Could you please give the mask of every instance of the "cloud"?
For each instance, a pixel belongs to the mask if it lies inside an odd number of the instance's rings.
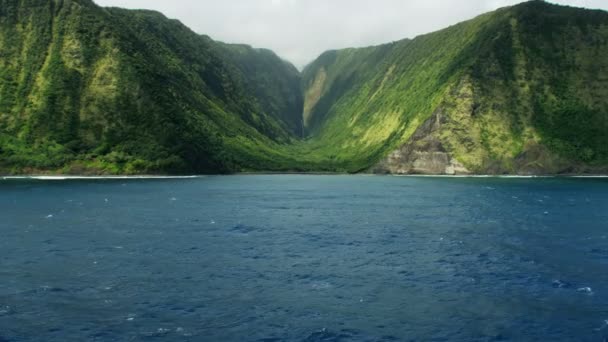
[[[217,40],[233,43],[243,43],[271,49],[300,68],[311,61],[324,51],[331,49],[374,45],[407,38],[434,31],[498,8],[523,2],[520,0],[308,0],[147,0],[95,0],[99,5],[132,8],[141,8],[158,10],[169,17],[178,19],[198,33],[206,34]],[[580,7],[608,9],[608,0],[558,0],[552,2]]]

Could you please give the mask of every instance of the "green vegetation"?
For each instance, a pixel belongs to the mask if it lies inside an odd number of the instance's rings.
[[[301,73],[270,51],[217,42],[155,12],[98,7],[90,0],[0,0],[0,173],[216,173],[243,171],[322,171],[357,172],[369,169],[409,140],[433,114],[442,114],[442,129],[433,133],[444,149],[473,173],[536,173],[595,172],[608,167],[608,50],[608,13],[551,5],[538,0],[499,10],[431,34],[379,46],[326,52]]]
[[[444,122],[440,132],[435,133],[443,148],[470,171],[477,173],[530,173],[605,172],[608,168],[608,59],[603,57],[608,53],[608,13],[553,5],[538,0],[505,8],[437,32],[415,38],[376,47],[327,52],[304,71],[306,129],[311,133],[310,144],[319,147],[318,154],[349,171],[365,170],[408,141],[414,132],[435,113],[442,113]]]
[[[102,9],[89,0],[60,1],[56,0],[0,0],[0,168],[10,173],[50,171],[84,173],[229,172],[260,159],[260,167],[266,167],[257,147],[288,144],[301,134],[301,114],[300,77],[298,71],[269,51],[222,44],[194,33],[180,23],[151,11],[130,11],[114,8]]]

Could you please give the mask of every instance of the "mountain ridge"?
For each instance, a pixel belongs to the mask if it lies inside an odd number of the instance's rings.
[[[99,7],[89,0],[0,0],[0,73],[0,171],[6,173],[220,173],[246,171],[284,171],[411,173],[451,174],[458,173],[525,174],[596,173],[608,170],[608,119],[608,63],[597,57],[608,51],[608,12],[548,4],[538,0],[500,9],[432,33],[375,46],[326,51],[301,72],[270,50],[214,41],[210,37],[194,33],[182,23],[154,11]]]
[[[299,131],[299,118],[285,120],[284,113],[299,112],[299,97],[286,98],[269,95],[281,88],[291,87],[293,95],[299,92],[299,76],[296,70],[274,55],[264,55],[242,46],[236,52],[206,37],[195,34],[177,20],[169,20],[160,13],[151,11],[132,11],[115,8],[100,8],[88,0],[18,1],[4,1],[0,37],[7,55],[2,61],[3,86],[1,91],[3,120],[2,153],[0,163],[15,169],[60,169],[64,172],[140,173],[144,172],[226,172],[232,169],[230,154],[240,154],[230,136],[240,136],[248,144],[264,144],[268,141],[286,142],[293,138],[290,130]],[[246,61],[261,69],[266,68],[264,79],[243,70],[248,68],[236,54],[250,55]],[[271,66],[265,65],[264,59],[273,59]],[[13,60],[25,62],[14,66]]]
[[[380,167],[370,168],[379,172],[406,173],[452,173],[452,166],[446,161],[453,159],[467,167],[458,169],[467,173],[548,173],[605,172],[606,106],[602,99],[607,88],[602,75],[584,75],[595,87],[594,100],[600,104],[592,124],[577,128],[579,137],[591,133],[592,142],[581,142],[566,130],[574,123],[561,116],[561,127],[547,127],[550,123],[536,122],[546,116],[533,114],[542,110],[556,111],[538,99],[529,99],[529,92],[511,93],[509,99],[536,102],[534,109],[532,104],[513,103],[511,109],[507,108],[506,94],[519,88],[517,81],[526,87],[542,81],[550,90],[562,80],[525,76],[526,71],[551,74],[569,70],[564,64],[565,57],[574,55],[574,50],[552,45],[540,51],[529,50],[534,45],[543,46],[545,37],[534,44],[524,44],[524,52],[518,59],[512,47],[519,42],[517,25],[519,18],[529,28],[537,18],[545,26],[554,25],[562,30],[549,30],[545,27],[537,27],[535,33],[523,32],[522,38],[539,37],[543,32],[561,36],[562,41],[571,29],[575,35],[580,26],[595,27],[596,40],[600,40],[602,52],[605,48],[604,28],[608,19],[606,12],[551,5],[539,0],[501,9],[439,31],[418,37],[411,41],[393,45],[393,53],[402,60],[386,59],[376,64],[386,63],[382,70],[368,77],[367,84],[357,92],[338,92],[341,97],[326,101],[332,104],[336,127],[345,127],[352,118],[344,108],[370,114],[372,107],[367,100],[376,97],[379,91],[384,94],[381,114],[383,123],[391,119],[403,133],[396,128],[389,131],[401,135],[379,153]],[[423,148],[410,155],[415,159],[392,156],[392,167],[386,167],[390,160],[383,159],[385,155],[397,153],[400,146],[407,145],[409,137],[437,112],[446,106],[451,107],[461,106],[451,118],[452,125],[440,133],[440,145],[427,150]],[[436,63],[435,67],[425,69],[419,58],[409,64],[407,49],[416,50],[422,41],[436,38],[443,34],[451,36],[435,45],[436,50],[424,53],[424,58]],[[392,115],[386,112],[392,107],[399,109],[399,105],[414,106],[421,95],[423,99],[421,110]],[[519,70],[524,76],[513,77],[516,66],[513,62],[521,62],[529,59],[541,66],[532,66],[538,70]],[[447,51],[456,54],[442,65],[443,42],[450,44],[461,39],[457,46]],[[421,87],[414,85],[408,75],[418,76],[435,72],[431,82],[423,82]],[[463,115],[466,107],[457,97],[472,97],[475,93],[475,101],[469,105],[478,115]],[[602,59],[585,57],[586,66],[605,71],[606,65]],[[525,119],[515,111],[526,112],[537,121],[521,123],[511,122],[511,118],[519,116],[515,121]],[[449,95],[468,79],[470,89],[459,96]],[[583,41],[576,49],[589,52],[596,48],[584,44],[585,36],[580,34],[575,41]],[[369,134],[379,127],[380,123],[364,123],[362,132]],[[397,68],[422,68],[414,73],[394,72],[393,65]],[[434,80],[442,80],[437,83],[441,88],[421,93]],[[574,103],[571,110],[589,113],[585,106]],[[540,158],[520,164],[512,163],[536,154]],[[571,70],[564,78],[580,79],[581,74]],[[578,153],[594,155],[584,162],[578,158]],[[517,125],[524,125],[526,137],[521,137],[522,132],[516,132]],[[555,95],[551,90],[550,97],[565,98],[564,90]],[[571,98],[577,101],[586,95],[581,91]],[[548,151],[545,145],[549,138],[552,145],[559,145]],[[493,113],[489,106],[499,106],[500,113]],[[463,129],[457,125],[467,125],[466,134],[458,134]],[[414,120],[413,124],[403,124],[403,118]],[[543,62],[552,59],[555,65],[547,65]],[[561,129],[562,138],[552,135]],[[330,134],[324,140],[331,141],[335,135]],[[399,76],[396,81],[390,81],[393,74]],[[439,161],[434,157],[440,157],[441,167],[434,165]],[[416,164],[429,164],[424,167],[412,167]],[[590,88],[583,84],[579,84],[579,89]],[[492,100],[502,97],[502,102]],[[538,59],[538,52],[545,54]],[[391,95],[390,90],[399,89]],[[377,89],[387,86],[388,90]],[[564,53],[562,57],[554,52]],[[412,97],[404,99],[411,92]],[[596,163],[587,166],[586,162]]]

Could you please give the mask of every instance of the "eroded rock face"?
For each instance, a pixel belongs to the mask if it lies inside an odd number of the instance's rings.
[[[407,174],[451,175],[466,174],[471,173],[445,149],[439,138],[439,133],[446,119],[444,114],[439,110],[434,114],[424,123],[418,129],[412,136],[409,142],[390,154],[390,155],[379,163],[372,171],[376,173]]]
[[[604,165],[590,165],[580,161],[564,158],[544,144],[532,124],[528,123],[529,129],[522,131],[520,135],[512,134],[514,123],[508,113],[504,111],[505,106],[487,107],[479,107],[480,95],[469,77],[465,77],[455,85],[430,118],[418,127],[407,143],[391,153],[369,171],[376,173],[446,175],[482,174],[487,175],[537,175],[604,174],[608,172],[608,167]],[[532,112],[525,117],[532,117]]]

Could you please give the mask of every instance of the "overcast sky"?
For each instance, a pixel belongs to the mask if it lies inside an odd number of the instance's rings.
[[[518,3],[523,0],[95,0],[99,5],[151,9],[159,11],[169,17],[178,19],[198,33],[209,35],[214,39],[232,43],[245,43],[253,46],[271,49],[300,68],[310,62],[324,51],[331,49],[375,45],[434,31],[498,8]],[[608,0],[556,0],[551,2],[582,7],[608,9]]]

